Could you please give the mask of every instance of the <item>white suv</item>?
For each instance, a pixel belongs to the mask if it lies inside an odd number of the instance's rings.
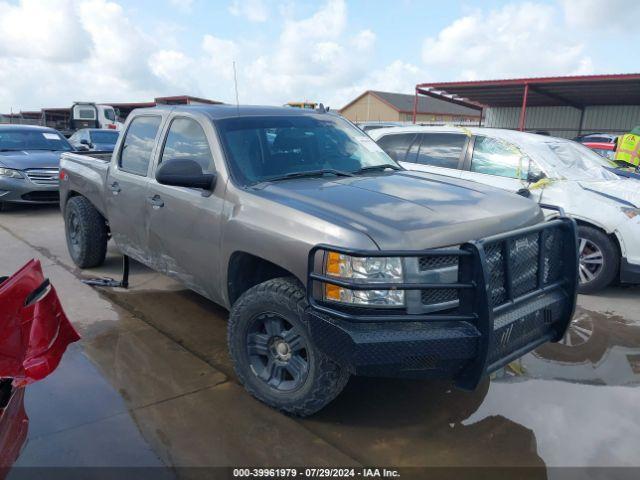
[[[603,166],[603,159],[587,148],[573,141],[552,137],[499,129],[451,127],[427,127],[418,125],[374,130],[368,133],[389,155],[408,169],[444,175],[469,180],[528,195],[536,201],[561,207],[579,223],[580,293],[592,293],[605,287],[617,279],[624,283],[640,283],[640,186],[639,180],[619,177]]]

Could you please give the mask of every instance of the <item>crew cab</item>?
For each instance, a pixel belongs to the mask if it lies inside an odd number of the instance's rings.
[[[587,294],[597,292],[617,281],[632,284],[640,283],[640,245],[637,240],[640,235],[640,185],[634,177],[638,174],[624,171],[581,144],[564,139],[502,129],[474,127],[431,127],[414,125],[405,127],[372,131],[371,135],[386,152],[408,169],[440,174],[502,188],[508,191],[526,193],[532,200],[560,207],[579,224],[580,292]]]
[[[539,205],[519,196],[477,184],[403,169],[360,130],[339,116],[327,112],[275,107],[192,105],[135,110],[129,117],[109,162],[101,157],[64,153],[61,165],[61,204],[70,256],[80,268],[101,266],[110,237],[122,253],[176,280],[229,310],[228,345],[237,376],[249,392],[272,407],[297,415],[310,415],[338,396],[351,374],[450,378],[463,388],[474,389],[482,377],[544,343],[561,339],[570,321],[575,305],[577,282],[576,225],[564,216],[546,223]]]

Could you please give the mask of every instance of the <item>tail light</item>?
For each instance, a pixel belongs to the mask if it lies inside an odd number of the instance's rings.
[[[115,129],[118,127],[114,124],[108,124],[107,127],[109,129]]]
[[[59,180],[65,180],[67,176],[66,172],[64,170],[60,170],[59,173]]]

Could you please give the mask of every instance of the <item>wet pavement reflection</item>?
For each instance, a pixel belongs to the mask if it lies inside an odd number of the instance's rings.
[[[43,381],[12,393],[0,389],[0,479],[14,461],[16,466],[160,466],[299,465],[494,466],[533,466],[532,477],[554,476],[544,467],[575,466],[640,465],[640,320],[631,316],[578,308],[575,319],[562,343],[545,345],[487,378],[474,393],[457,390],[447,382],[368,378],[353,378],[340,397],[317,415],[303,420],[279,414],[250,397],[236,382],[226,348],[226,310],[136,265],[132,290],[94,290],[79,283],[76,272],[54,256],[45,269],[58,290],[68,315],[84,339],[70,348],[57,371]],[[617,301],[633,302],[638,290],[622,291]],[[614,302],[602,298],[600,310],[614,310]],[[106,267],[117,269],[118,257],[111,254]]]

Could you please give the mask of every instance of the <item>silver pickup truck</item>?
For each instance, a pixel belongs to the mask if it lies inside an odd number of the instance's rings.
[[[574,311],[577,282],[576,223],[562,216],[547,222],[536,202],[489,187],[425,173],[406,171],[386,155],[369,137],[346,120],[327,112],[286,108],[215,106],[141,108],[130,115],[111,159],[68,153],[61,158],[60,191],[69,252],[80,268],[100,266],[111,238],[122,253],[178,281],[229,310],[228,344],[238,378],[250,393],[273,407],[297,415],[311,415],[339,395],[351,374],[451,378],[459,387],[473,389],[484,376],[547,341],[558,341],[563,335]]]

